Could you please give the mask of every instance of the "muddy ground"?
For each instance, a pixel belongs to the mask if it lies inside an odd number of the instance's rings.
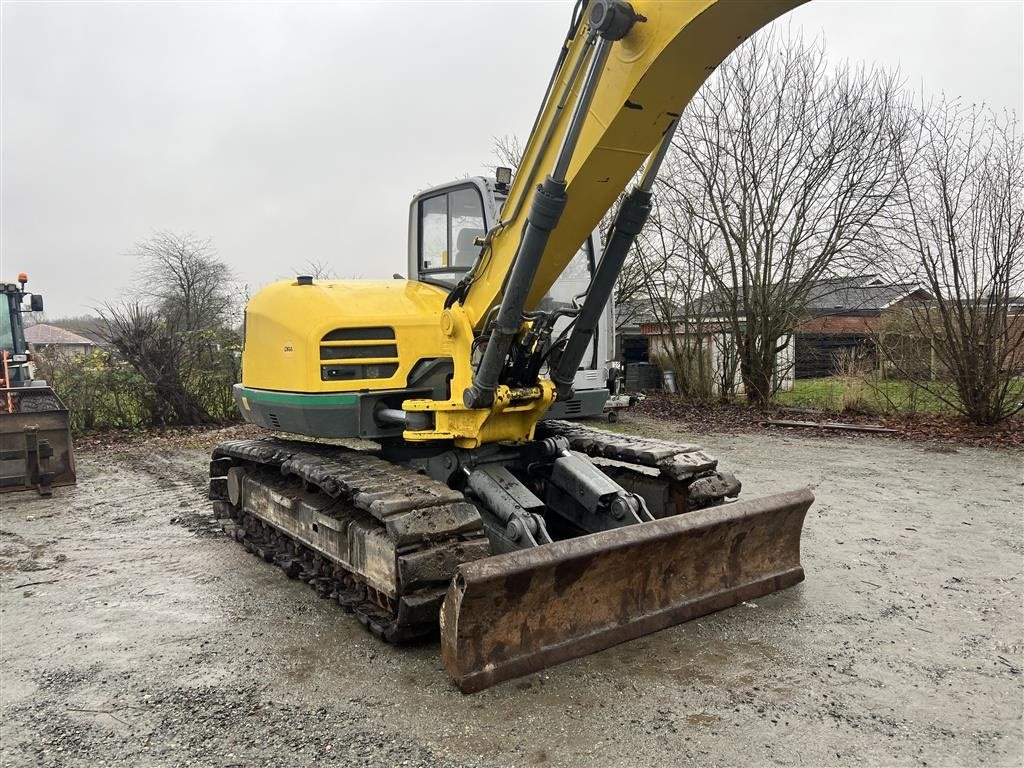
[[[759,434],[699,439],[743,477],[746,497],[808,484],[818,497],[806,521],[803,550],[807,582],[786,591],[467,697],[457,692],[443,674],[436,643],[404,651],[379,643],[336,606],[247,553],[212,527],[203,493],[208,448],[200,435],[191,447],[161,440],[82,451],[78,487],[59,489],[51,500],[24,495],[0,497],[0,637],[2,644],[0,765],[160,766],[343,765],[391,766],[698,765],[1021,765],[1024,760],[1024,500],[1021,453],[888,441]],[[671,423],[634,417],[619,427],[687,440]]]

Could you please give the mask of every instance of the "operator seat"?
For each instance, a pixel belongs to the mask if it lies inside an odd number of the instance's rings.
[[[469,267],[475,262],[480,253],[481,247],[474,244],[476,238],[484,236],[485,230],[478,228],[464,228],[459,231],[456,240],[455,258],[450,266]]]

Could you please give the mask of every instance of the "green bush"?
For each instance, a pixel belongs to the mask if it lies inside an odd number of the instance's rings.
[[[184,384],[202,405],[211,418],[217,421],[236,420],[238,414],[233,395],[233,385],[241,380],[240,358],[241,346],[238,336],[230,331],[206,331],[192,332],[194,357]]]
[[[137,371],[108,350],[99,349],[87,354],[69,354],[51,350],[35,356],[37,367],[36,377],[46,380],[69,409],[72,429],[79,432],[100,428],[134,428],[146,425],[147,404],[153,397],[152,389]]]
[[[162,411],[154,385],[113,350],[98,349],[86,354],[72,354],[50,351],[36,354],[37,377],[46,380],[69,409],[72,429],[77,433],[103,428],[141,428],[158,425],[153,415]],[[202,405],[212,420],[220,422],[237,419],[238,415],[232,392],[233,385],[240,380],[239,349],[235,335],[202,332],[203,338],[195,337],[193,358],[184,382],[185,387]]]

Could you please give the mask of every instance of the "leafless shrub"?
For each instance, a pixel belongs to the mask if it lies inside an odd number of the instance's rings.
[[[1021,296],[1024,291],[1024,149],[1018,123],[1012,117],[1000,117],[981,107],[944,100],[921,108],[917,116],[915,141],[901,144],[900,175],[902,198],[900,225],[892,230],[892,238],[907,278],[919,281],[936,299],[907,305],[890,319],[879,347],[888,367],[980,425],[992,425],[1024,408],[1024,315],[1021,311]]]
[[[218,259],[209,241],[163,232],[136,246],[133,252],[140,261],[139,273],[143,286],[136,296],[107,305],[101,310],[105,338],[146,383],[148,395],[142,404],[147,425],[192,425],[212,422],[233,415],[231,388],[238,377],[237,353],[238,337],[231,325],[236,315],[238,302],[228,267]]]
[[[652,346],[661,367],[674,372],[678,392],[690,400],[710,400],[722,383],[716,380],[713,357],[715,328],[704,311],[694,311],[699,299],[709,288],[709,281],[694,261],[688,258],[685,244],[678,234],[680,226],[676,210],[655,200],[652,213],[644,230],[634,243],[634,255],[619,281],[616,300],[619,307],[628,306],[629,300],[644,307],[647,317],[658,332],[652,336]]]

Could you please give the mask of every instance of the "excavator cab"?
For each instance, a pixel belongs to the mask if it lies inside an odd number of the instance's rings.
[[[493,219],[493,193],[484,179],[478,179],[433,189],[418,196],[413,205],[413,216],[410,237],[410,274],[423,281],[437,284],[450,289],[469,271],[480,254],[481,248],[475,241],[483,237],[487,229],[484,204],[485,197],[489,199]]]

